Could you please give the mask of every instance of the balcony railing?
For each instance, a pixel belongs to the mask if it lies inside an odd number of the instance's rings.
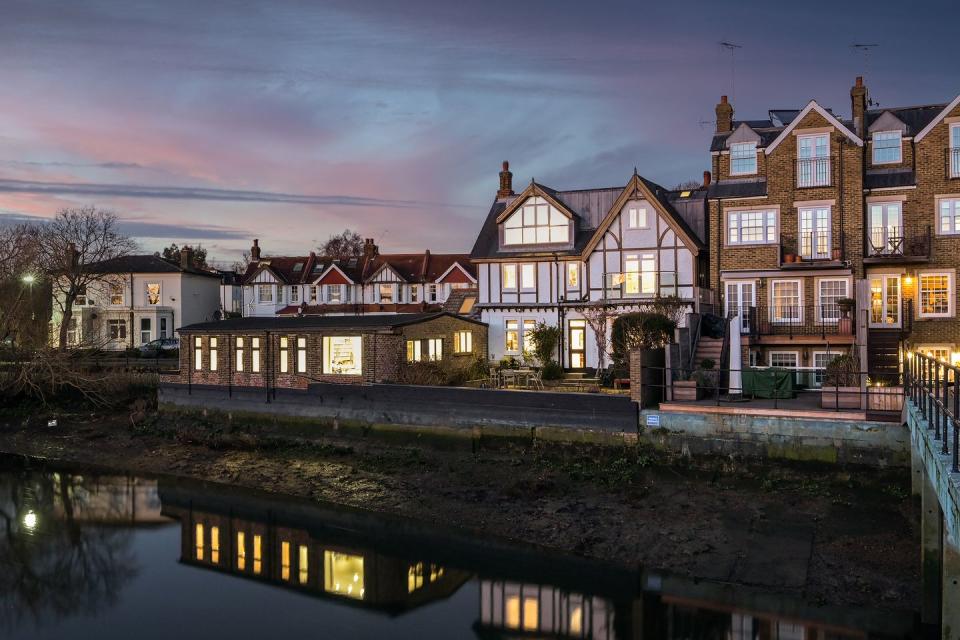
[[[813,231],[800,233],[797,237],[790,235],[782,235],[780,239],[781,259],[781,265],[789,264],[790,256],[795,256],[795,262],[821,262],[839,259],[840,250],[839,248],[842,244],[840,235],[825,229],[821,231]]]
[[[896,261],[901,261],[905,259],[928,259],[930,254],[932,235],[932,228],[928,225],[922,233],[908,233],[900,226],[872,227],[867,237],[866,257],[873,262],[878,262],[887,260]]]
[[[824,157],[808,158],[801,158],[796,160],[796,188],[802,188],[832,186],[833,174],[833,158],[829,156]]]
[[[651,298],[667,296],[676,296],[686,299],[694,299],[696,291],[692,283],[680,283],[678,273],[673,271],[652,271],[607,273],[604,277],[604,299],[610,300]]]
[[[741,333],[756,338],[762,336],[807,336],[854,335],[853,312],[851,308],[835,304],[801,305],[762,305],[743,306],[739,309],[741,320]]]
[[[960,147],[946,149],[946,158],[947,178],[960,178]]]

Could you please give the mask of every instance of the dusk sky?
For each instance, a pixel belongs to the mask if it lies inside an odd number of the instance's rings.
[[[562,189],[623,185],[634,169],[667,187],[701,176],[708,167],[714,105],[721,94],[730,94],[738,117],[762,117],[768,108],[802,107],[811,97],[849,118],[849,89],[856,75],[864,75],[872,98],[885,107],[948,101],[959,93],[956,1],[886,2],[640,2],[372,0],[183,2],[0,0],[0,218],[51,217],[59,208],[92,205],[114,210],[146,251],[171,243],[203,243],[217,259],[232,260],[258,236],[265,254],[303,254],[346,226],[378,239],[382,251],[469,251],[497,187],[500,162],[509,160],[520,188],[531,179]],[[737,42],[735,88],[731,86],[731,60],[720,41]],[[867,57],[850,46],[855,43],[878,44]]]

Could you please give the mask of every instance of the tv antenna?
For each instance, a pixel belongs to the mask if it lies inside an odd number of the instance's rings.
[[[731,68],[731,98],[733,103],[736,104],[735,81],[735,54],[736,50],[744,48],[740,45],[729,41],[723,41],[719,43],[721,47],[730,52]]]

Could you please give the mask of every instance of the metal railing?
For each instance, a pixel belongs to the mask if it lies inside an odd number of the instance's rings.
[[[798,250],[798,255],[807,260],[827,260],[831,259],[831,253],[830,231],[812,231],[810,232],[804,232],[799,234]]]
[[[804,188],[826,186],[832,186],[834,172],[832,167],[833,163],[833,159],[830,155],[825,157],[805,158],[797,159],[795,172],[797,188]]]
[[[867,239],[866,256],[870,258],[902,258],[906,257],[923,258],[929,258],[931,245],[932,231],[931,225],[927,225],[924,232],[909,237],[902,227],[896,226],[874,227],[870,229]]]
[[[666,296],[677,296],[685,299],[694,300],[696,287],[692,284],[680,283],[678,273],[674,271],[629,271],[608,273],[604,274],[604,298],[609,300],[651,298]]]
[[[957,381],[960,377],[960,367],[920,353],[908,353],[906,358],[905,377],[906,395],[927,420],[929,429],[934,432],[934,438],[942,442],[941,454],[952,455],[952,469],[954,473],[960,472],[960,396],[957,392]]]
[[[853,335],[855,331],[852,308],[836,304],[801,305],[762,304],[740,307],[741,327],[742,333],[751,337],[778,335],[789,336],[800,336]]]
[[[945,163],[946,167],[946,176],[948,179],[955,178],[960,178],[960,147],[953,147],[945,150],[946,155],[946,159]]]

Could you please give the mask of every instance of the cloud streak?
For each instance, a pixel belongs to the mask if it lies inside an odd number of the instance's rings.
[[[215,225],[203,224],[180,225],[169,223],[160,223],[137,219],[129,219],[119,218],[118,223],[119,230],[126,235],[138,238],[205,240],[237,240],[249,238],[251,234],[247,231]],[[25,223],[42,225],[48,219],[38,216],[34,216],[12,212],[0,212],[0,227]]]

